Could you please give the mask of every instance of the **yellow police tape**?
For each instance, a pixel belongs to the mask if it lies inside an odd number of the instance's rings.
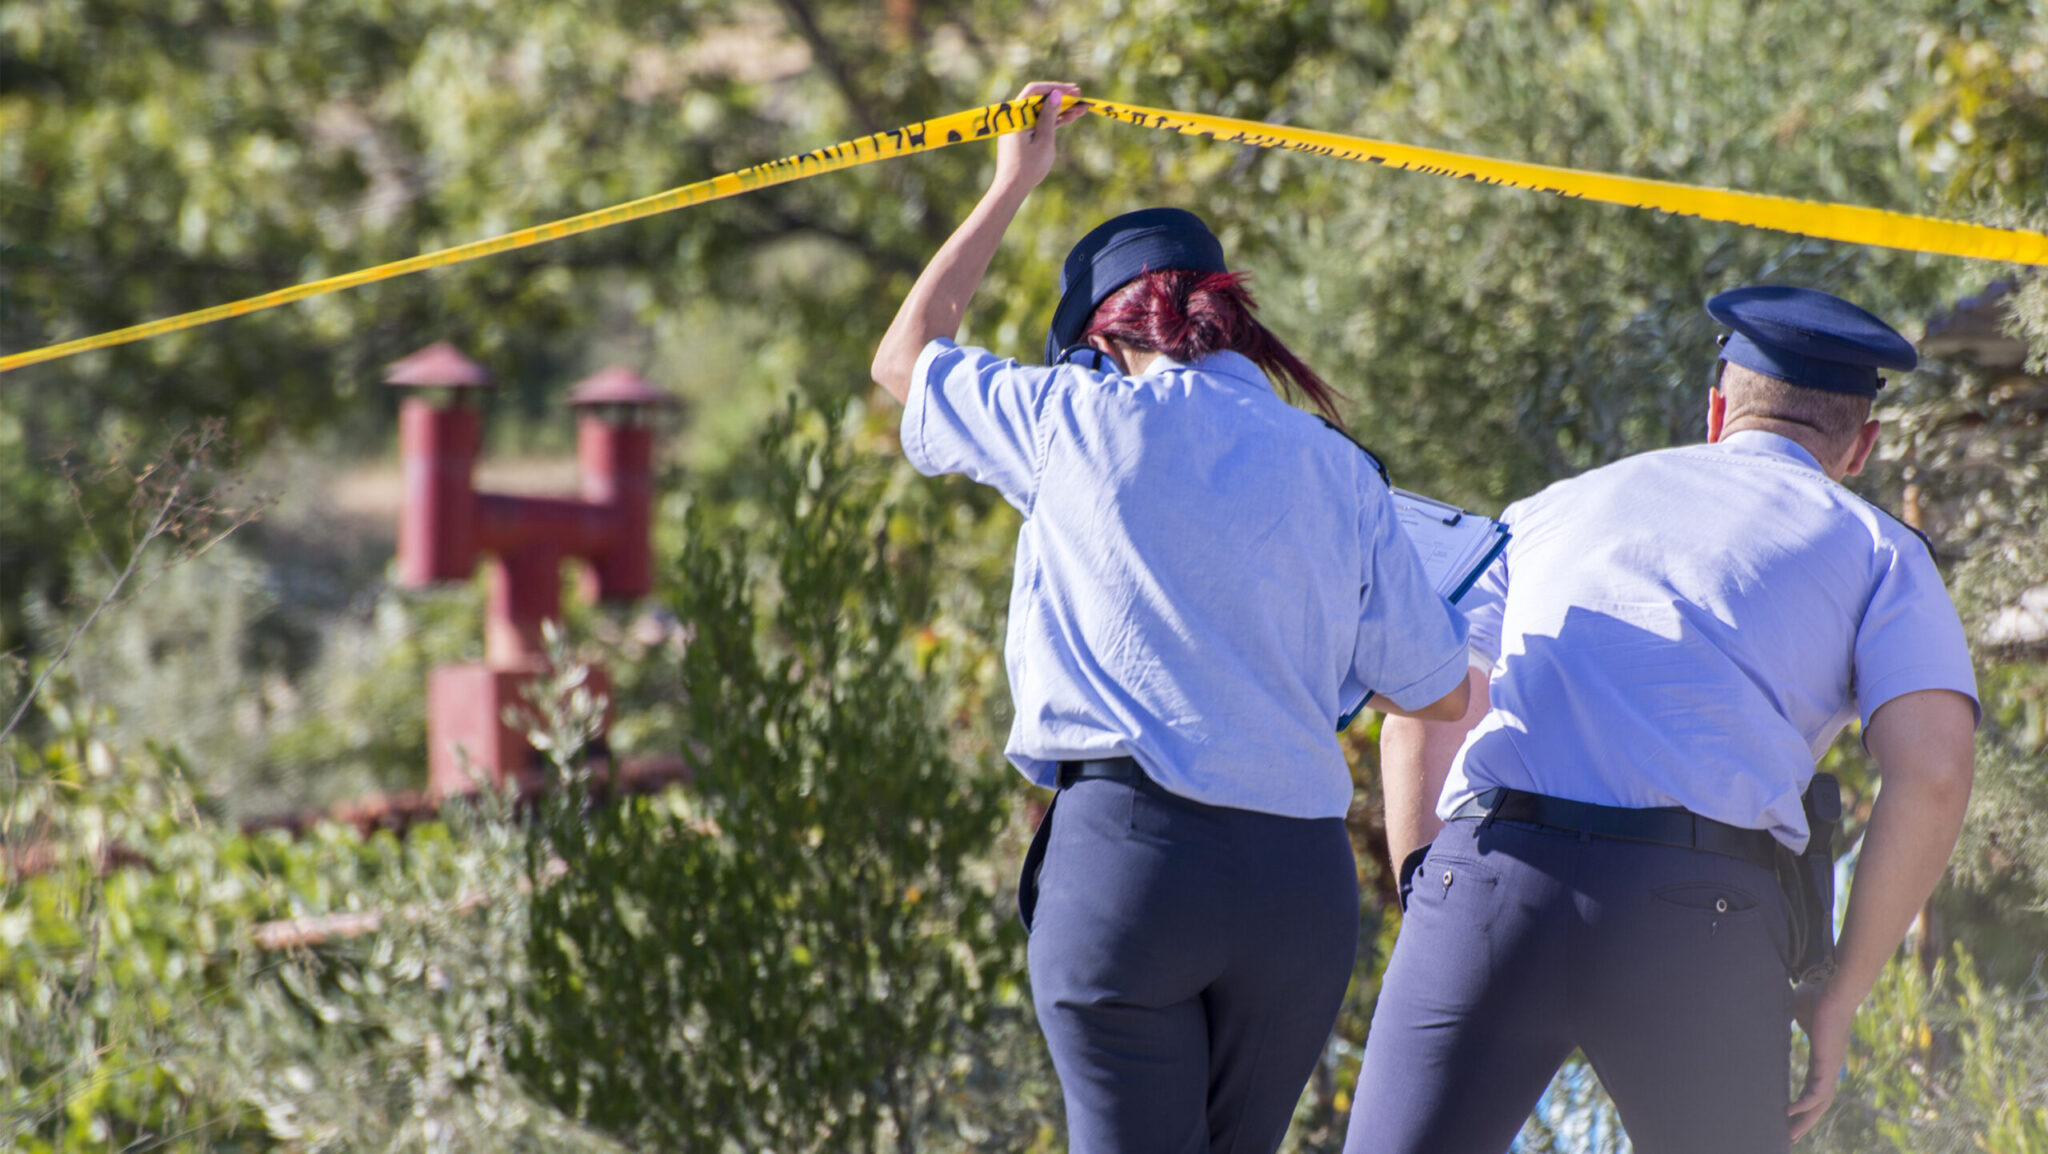
[[[1852,243],[1979,259],[2048,266],[2048,235],[1880,210],[1485,158],[1328,132],[1088,99],[1089,111],[1123,123],[1263,148],[1275,148],[1406,170]],[[988,105],[773,161],[607,208],[236,301],[0,358],[0,372],[174,332],[365,284],[492,255],[824,173],[1034,127],[1043,98]]]
[[[1091,111],[1127,123],[1265,148],[1275,148],[1594,201],[1810,236],[1822,239],[1934,254],[2048,266],[2048,234],[2000,228],[1869,208],[1704,187],[1473,156],[1306,129],[1090,100]]]

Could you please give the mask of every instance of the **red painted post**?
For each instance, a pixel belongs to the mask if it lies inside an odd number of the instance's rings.
[[[542,545],[532,545],[492,556],[489,561],[485,624],[485,664],[501,670],[543,666],[546,658],[541,629],[545,621],[560,619],[560,577],[561,553]]]
[[[483,370],[444,342],[391,365],[386,382],[403,387],[456,390],[454,403],[436,407],[427,396],[410,397],[401,406],[401,448],[406,480],[399,530],[398,582],[408,588],[469,577],[481,553],[490,556],[484,662],[433,669],[428,686],[429,789],[444,794],[472,789],[469,771],[481,772],[496,784],[513,777],[530,786],[538,772],[537,756],[505,713],[530,711],[519,691],[546,666],[540,634],[544,621],[560,619],[560,563],[570,557],[584,561],[587,585],[595,596],[612,601],[644,595],[652,589],[651,536],[653,445],[647,414],[672,400],[623,369],[608,369],[579,384],[570,398],[579,411],[580,499],[513,496],[475,492],[472,473],[481,435],[477,411],[459,398],[488,382]],[[602,671],[593,671],[593,684],[602,689]]]
[[[645,595],[653,586],[651,527],[653,491],[653,432],[646,419],[653,409],[673,404],[672,400],[626,370],[613,367],[584,380],[572,393],[571,403],[579,409],[578,452],[582,500],[612,509],[620,522],[607,550],[592,558],[585,579],[595,597],[628,598]]]
[[[480,416],[470,400],[476,389],[490,387],[486,372],[444,341],[391,364],[385,378],[389,385],[423,390],[401,402],[400,439],[404,486],[398,537],[398,566],[401,583],[415,588],[440,580],[459,580],[471,574],[477,560],[472,472],[480,441]]]

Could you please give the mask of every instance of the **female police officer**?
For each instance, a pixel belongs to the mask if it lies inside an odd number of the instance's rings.
[[[1328,388],[1259,324],[1216,239],[1192,213],[1154,208],[1114,219],[1089,234],[1067,259],[1045,367],[953,343],[964,308],[1022,200],[1050,170],[1055,125],[1080,116],[1074,85],[1033,83],[1022,97],[1046,97],[1037,129],[1001,139],[993,186],[919,278],[876,352],[873,378],[905,404],[901,443],[923,474],[963,473],[995,488],[1023,514],[1008,625],[1007,664],[1016,717],[1006,753],[1032,782],[1062,790],[1041,824],[1020,887],[1036,1007],[1063,1085],[1074,1152],[1274,1150],[1347,987],[1357,929],[1356,871],[1342,820],[1353,791],[1333,723],[1370,688],[1386,708],[1451,719],[1465,708],[1464,620],[1429,587],[1370,457],[1318,419],[1277,398],[1261,365],[1328,411]]]

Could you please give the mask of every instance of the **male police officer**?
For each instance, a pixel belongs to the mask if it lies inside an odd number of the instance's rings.
[[[1831,1103],[1853,1015],[1944,869],[1962,820],[1973,771],[1974,680],[1963,632],[1924,543],[1838,483],[1868,460],[1879,426],[1867,416],[1883,370],[1913,367],[1913,347],[1876,317],[1823,292],[1763,285],[1717,295],[1707,310],[1731,329],[1708,408],[1708,443],[1636,456],[1557,484],[1506,510],[1513,541],[1466,601],[1475,669],[1472,707],[1459,723],[1388,719],[1382,743],[1393,860],[1437,837],[1411,876],[1407,913],[1372,1023],[1346,1154],[1500,1154],[1571,1050],[1587,1054],[1641,1154],[1784,1151]],[[1820,754],[1854,716],[1885,780],[1863,842],[1834,979],[1796,992],[1788,981],[1792,926],[1778,866],[1809,838],[1802,798]],[[1806,1088],[1789,1109],[1789,1026],[1796,1012],[1813,1048]]]

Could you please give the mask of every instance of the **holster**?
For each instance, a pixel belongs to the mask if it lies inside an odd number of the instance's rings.
[[[1405,913],[1408,907],[1413,885],[1414,877],[1425,859],[1432,843],[1426,843],[1407,854],[1398,871],[1398,899],[1401,910]]]
[[[1034,833],[1021,867],[1017,885],[1017,903],[1020,922],[1028,934],[1033,925],[1039,893],[1039,881],[1051,835],[1053,817],[1060,794],[1055,793],[1041,817]]]
[[[1799,854],[1780,848],[1777,874],[1792,914],[1793,949],[1790,976],[1796,982],[1820,982],[1833,977],[1837,966],[1834,933],[1834,836],[1843,815],[1839,782],[1832,774],[1816,772],[1802,801],[1810,837],[1805,851]]]

